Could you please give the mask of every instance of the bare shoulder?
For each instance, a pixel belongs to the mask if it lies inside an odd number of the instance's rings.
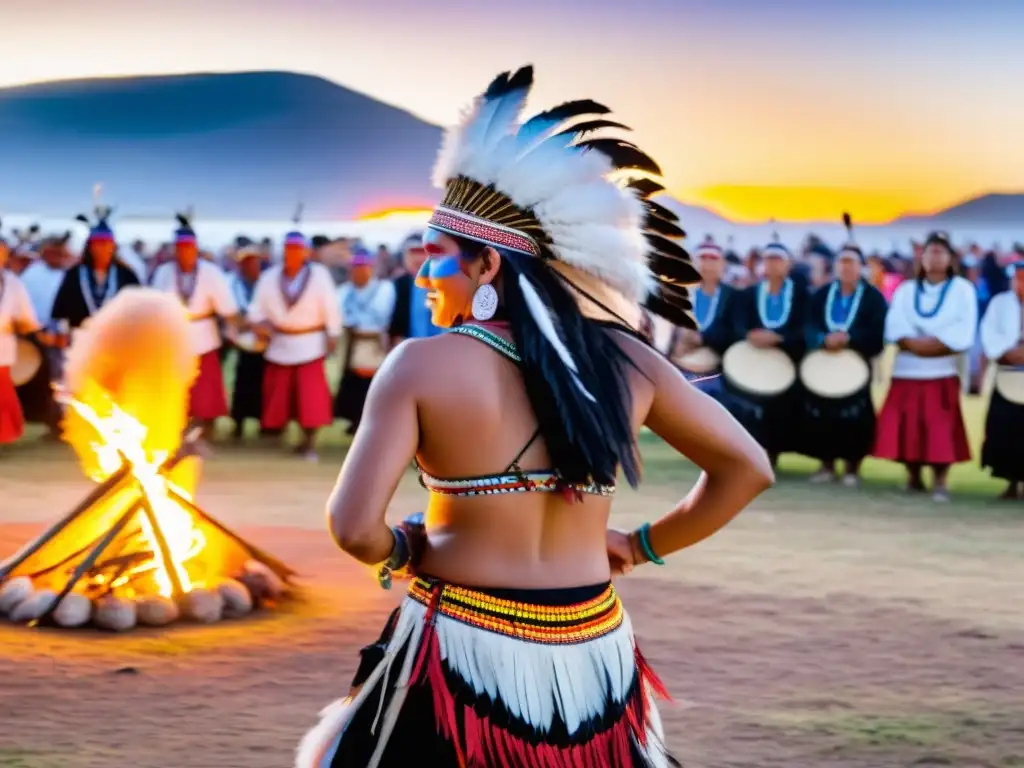
[[[661,353],[645,342],[624,331],[611,331],[612,336],[622,350],[645,377],[656,385],[667,376],[680,376],[678,369]]]

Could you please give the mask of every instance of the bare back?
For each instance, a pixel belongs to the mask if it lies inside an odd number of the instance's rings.
[[[432,494],[427,511],[428,547],[421,569],[426,573],[459,584],[529,588],[573,586],[598,583],[609,579],[606,532],[612,497],[585,494],[576,502],[559,493],[522,493],[462,497]],[[476,340],[451,335],[420,342],[442,366],[435,364],[416,387],[420,429],[419,464],[432,475],[442,477],[470,477],[502,473],[529,442],[517,465],[525,471],[552,469],[543,438],[530,442],[538,427],[517,365]],[[639,432],[654,392],[651,382],[635,371],[630,371],[634,429]],[[624,348],[640,343],[622,334]]]

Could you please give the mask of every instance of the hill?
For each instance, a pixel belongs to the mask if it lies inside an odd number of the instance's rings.
[[[403,111],[320,78],[281,71],[61,81],[0,90],[0,179],[0,210],[28,210],[50,215],[73,215],[88,206],[93,183],[103,181],[107,201],[118,206],[122,215],[167,215],[170,209],[193,205],[203,218],[289,218],[298,200],[304,200],[309,217],[348,218],[369,207],[416,207],[431,203],[437,197],[428,180],[440,140],[440,129]]]
[[[934,226],[1024,226],[1024,193],[994,193],[979,196],[930,215],[917,215],[901,217],[896,223],[907,224],[930,224]]]

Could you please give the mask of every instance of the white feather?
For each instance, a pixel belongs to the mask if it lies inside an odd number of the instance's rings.
[[[596,402],[596,398],[589,392],[579,377],[578,368],[570,352],[560,338],[553,322],[550,309],[546,306],[527,277],[521,274],[519,278],[519,284],[528,308],[542,334],[555,350],[562,362],[570,372],[577,387],[586,398],[592,402]]]

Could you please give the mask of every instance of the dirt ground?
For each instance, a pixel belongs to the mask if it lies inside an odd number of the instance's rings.
[[[1024,767],[1024,621],[1018,592],[1024,581],[1024,519],[975,503],[922,511],[893,494],[833,489],[813,492],[791,479],[713,540],[677,557],[664,569],[645,568],[619,584],[646,654],[677,699],[662,709],[671,748],[687,768],[885,768],[901,766]],[[314,466],[262,452],[228,451],[209,464],[200,495],[204,508],[303,572],[303,600],[284,611],[235,622],[124,635],[28,630],[0,623],[0,766],[28,768],[243,768],[287,768],[297,741],[323,705],[347,690],[358,648],[373,638],[398,595],[379,591],[369,573],[333,548],[320,518],[339,456]],[[0,557],[8,554],[88,489],[60,448],[40,448],[0,462]],[[624,493],[615,517],[626,527],[662,513],[693,477],[690,469],[658,474],[643,494]],[[415,510],[424,498],[411,480],[395,498],[395,515]]]

